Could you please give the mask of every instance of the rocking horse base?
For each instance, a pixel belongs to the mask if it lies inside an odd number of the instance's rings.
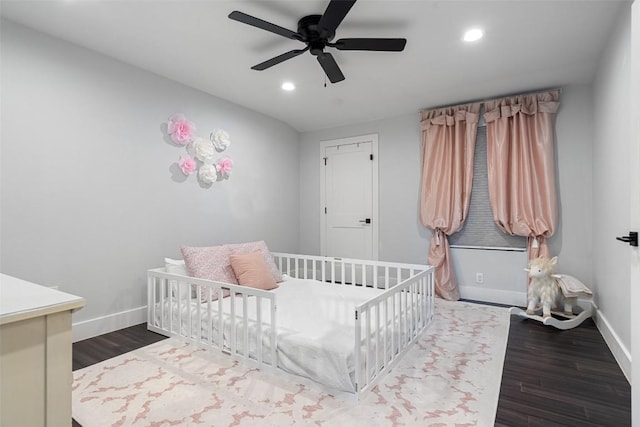
[[[592,316],[592,311],[593,309],[591,304],[587,304],[580,313],[572,315],[568,315],[562,312],[551,311],[552,316],[545,318],[538,314],[527,314],[526,311],[518,307],[510,307],[510,313],[517,315],[520,317],[535,320],[546,325],[554,327],[561,330],[565,330],[574,328],[580,325],[583,321]],[[536,313],[541,313],[541,310],[537,310]],[[565,320],[558,319],[557,317],[563,318]]]

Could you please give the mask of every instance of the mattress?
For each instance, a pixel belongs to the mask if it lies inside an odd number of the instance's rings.
[[[337,390],[355,392],[354,354],[355,335],[355,306],[380,294],[383,290],[320,282],[313,280],[288,278],[271,292],[276,293],[277,315],[277,333],[278,367],[287,372],[305,377]],[[244,354],[244,328],[242,320],[245,312],[248,319],[249,354],[255,356],[257,348],[256,338],[258,305],[255,298],[249,296],[245,306],[242,296],[236,295],[222,299],[223,332],[224,346],[231,346],[231,304],[235,305],[236,345]],[[183,303],[181,334],[197,339],[211,340],[218,347],[220,318],[218,300],[211,303],[211,319],[209,319],[208,304],[192,299],[188,305]],[[263,332],[263,358],[270,363],[270,343],[268,339],[271,325],[269,301],[263,299],[260,316]],[[178,312],[176,303],[165,300],[163,309],[165,327],[169,323],[169,304],[172,308],[174,329],[178,323]],[[395,308],[389,307],[388,320],[392,313],[399,313],[399,297]],[[160,303],[156,308],[156,326],[160,325]],[[390,332],[397,338],[398,327],[393,327]],[[185,315],[190,310],[191,326]],[[198,329],[198,316],[203,321]],[[391,337],[387,341],[390,350]],[[370,348],[374,353],[378,349]]]

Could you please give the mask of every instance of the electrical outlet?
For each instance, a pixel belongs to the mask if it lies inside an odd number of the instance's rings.
[[[484,283],[484,277],[483,273],[477,272],[476,275],[476,282],[477,284],[481,284]]]

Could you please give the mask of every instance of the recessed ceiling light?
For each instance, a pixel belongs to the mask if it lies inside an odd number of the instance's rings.
[[[484,33],[481,29],[475,28],[476,29],[471,29],[465,32],[464,37],[464,41],[469,42],[477,41],[483,37]]]
[[[286,91],[292,91],[295,89],[295,85],[291,82],[284,82],[281,86],[282,89]]]

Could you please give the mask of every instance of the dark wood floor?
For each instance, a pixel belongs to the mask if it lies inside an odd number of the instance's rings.
[[[622,427],[631,425],[631,390],[629,385],[592,320],[588,320],[576,329],[560,331],[536,322],[512,316],[495,426],[513,427],[536,426],[601,426]],[[164,337],[146,330],[146,325],[142,324],[73,344],[73,370],[79,369],[163,339]],[[73,426],[80,425],[74,421]]]
[[[588,319],[576,329],[561,331],[534,321],[512,316],[495,426],[610,426],[614,427],[631,426],[631,388],[625,377],[592,320]]]
[[[74,371],[100,362],[134,350],[159,341],[167,338],[166,337],[147,330],[146,323],[145,323],[74,343],[73,346],[73,369]]]

